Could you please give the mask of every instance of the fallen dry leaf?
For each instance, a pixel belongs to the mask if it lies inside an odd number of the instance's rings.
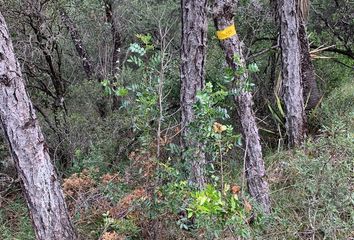
[[[216,133],[221,133],[225,131],[227,129],[226,126],[223,125],[217,122],[214,122],[213,127],[213,131]]]
[[[246,200],[244,200],[244,206],[247,213],[249,213],[252,209],[252,205]]]
[[[241,187],[237,185],[233,185],[231,188],[231,193],[234,194],[238,194],[240,192],[241,188]]]

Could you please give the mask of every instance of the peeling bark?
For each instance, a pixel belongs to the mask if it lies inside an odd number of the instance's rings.
[[[41,240],[56,239],[60,240],[64,239],[69,240],[77,238],[69,217],[60,184],[49,156],[47,147],[42,133],[32,104],[27,94],[18,61],[15,57],[12,44],[4,18],[0,12],[0,121],[11,150],[12,155],[20,178],[22,183],[23,190],[37,239]]]
[[[286,108],[286,129],[290,146],[297,146],[301,145],[305,138],[306,132],[306,118],[304,109],[303,90],[302,81],[301,62],[299,34],[299,24],[297,4],[297,0],[278,0],[278,8],[281,32],[281,38],[280,42],[282,53],[282,76],[283,82],[284,100]]]
[[[182,14],[182,35],[181,58],[181,68],[180,72],[181,76],[181,100],[180,98],[181,108],[182,142],[181,143],[184,152],[190,152],[188,149],[194,152],[188,158],[192,166],[190,176],[190,182],[200,188],[202,188],[205,184],[204,172],[205,162],[205,154],[203,150],[202,144],[195,141],[190,140],[188,125],[194,120],[194,113],[193,106],[196,101],[196,93],[204,88],[205,80],[205,66],[207,45],[207,0],[181,0]]]
[[[239,116],[242,129],[242,134],[244,139],[246,150],[246,175],[248,187],[251,196],[255,198],[263,208],[266,213],[270,213],[270,208],[269,189],[268,184],[265,178],[265,170],[257,124],[253,108],[252,94],[243,87],[248,78],[248,74],[246,71],[240,76],[235,76],[237,83],[236,83],[239,94],[234,97],[237,107],[237,111]],[[225,53],[227,63],[235,72],[241,68],[246,69],[246,65],[242,50],[242,45],[237,34],[227,39],[221,40],[220,44]],[[216,0],[213,10],[214,20],[215,26],[218,30],[222,30],[231,25],[234,24],[234,9],[238,1],[236,0]],[[239,61],[234,60],[236,55],[239,59]]]

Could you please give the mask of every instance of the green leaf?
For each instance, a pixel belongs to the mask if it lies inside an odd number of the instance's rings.
[[[123,87],[119,87],[115,92],[116,96],[120,96],[123,97],[127,95],[128,93],[128,89],[127,89]]]
[[[259,69],[256,63],[253,63],[248,65],[248,70],[252,73],[260,72],[259,71]]]
[[[285,118],[285,113],[284,113],[280,98],[279,98],[277,94],[275,95],[278,109],[282,117]]]
[[[202,205],[209,199],[205,196],[200,196],[198,199],[200,205]]]

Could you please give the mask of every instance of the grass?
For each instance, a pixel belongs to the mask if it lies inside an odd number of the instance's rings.
[[[5,240],[30,240],[35,239],[34,234],[30,220],[28,216],[27,209],[25,204],[21,196],[14,195],[10,198],[6,199],[1,203],[0,214],[0,239]]]
[[[352,182],[354,161],[354,89],[353,84],[348,83],[332,92],[326,99],[316,114],[320,127],[319,133],[308,140],[302,148],[291,151],[284,151],[267,155],[267,161],[269,165],[268,174],[271,185],[272,193],[273,214],[267,227],[267,235],[263,235],[258,239],[353,239],[354,217],[354,196],[353,191],[354,187]]]

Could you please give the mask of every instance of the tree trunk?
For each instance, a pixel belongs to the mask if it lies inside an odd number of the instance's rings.
[[[301,62],[301,66],[303,86],[303,93],[306,109],[306,110],[310,110],[316,107],[319,102],[321,98],[321,94],[317,84],[315,70],[314,66],[311,60],[309,43],[306,30],[306,19],[308,9],[305,9],[305,7],[300,7],[301,11],[301,15],[299,17],[299,36],[300,46]],[[302,0],[301,2],[307,2]]]
[[[48,73],[52,82],[55,92],[54,101],[52,105],[52,109],[54,114],[54,118],[56,126],[59,130],[66,122],[66,118],[67,112],[65,106],[65,98],[64,98],[66,90],[65,82],[62,76],[60,67],[61,65],[61,60],[62,59],[58,58],[57,62],[53,56],[56,54],[59,55],[59,46],[56,40],[53,40],[53,36],[47,36],[41,26],[46,24],[40,16],[34,13],[29,19],[32,28],[35,34],[38,44],[39,49],[41,50],[48,68]],[[33,19],[40,19],[36,20]]]
[[[19,65],[15,57],[12,44],[4,18],[0,12],[0,117],[0,121],[9,144],[22,184],[23,190],[37,239],[41,240],[56,239],[64,240],[76,239],[76,235],[69,217],[61,188],[56,174],[48,153],[47,147],[31,102],[26,92],[22,76]]]
[[[265,176],[265,169],[262,154],[262,149],[259,136],[258,129],[254,112],[252,108],[253,106],[252,94],[245,88],[245,84],[247,84],[248,74],[246,70],[246,65],[242,50],[242,45],[237,35],[238,34],[231,34],[228,38],[220,40],[221,47],[225,52],[227,64],[236,72],[241,68],[245,71],[240,75],[235,75],[238,94],[234,98],[237,106],[237,110],[241,124],[243,137],[245,142],[246,152],[246,175],[249,191],[252,197],[256,199],[263,208],[266,213],[270,212],[269,188]],[[236,0],[216,0],[213,10],[215,27],[220,31],[234,24],[234,8],[238,1]],[[235,57],[239,59],[238,61]]]
[[[63,9],[60,9],[61,20],[67,29],[71,37],[75,47],[78,55],[81,59],[83,67],[84,70],[88,78],[92,78],[94,72],[93,69],[92,64],[86,49],[83,43],[80,35],[76,25],[67,14]]]
[[[76,25],[72,20],[67,14],[64,9],[60,9],[61,20],[67,29],[71,37],[73,43],[76,49],[76,51],[82,62],[83,68],[86,74],[89,79],[96,79],[99,84],[104,78],[101,73],[95,74],[93,65],[91,61],[85,46],[84,45],[81,37]],[[107,106],[109,104],[106,97],[99,97],[95,103],[98,112],[101,118],[106,118],[108,114],[109,110]]]
[[[194,119],[194,113],[193,106],[196,101],[196,93],[204,88],[205,80],[205,66],[207,45],[207,0],[181,0],[182,14],[182,35],[181,58],[181,104],[181,112],[182,140],[181,144],[184,152],[192,152],[191,156],[186,157],[185,159],[191,162],[192,166],[190,176],[190,182],[199,188],[203,187],[205,183],[204,175],[205,159],[205,155],[202,144],[192,140],[189,131],[189,125]]]
[[[113,73],[117,72],[116,71],[120,66],[120,50],[122,46],[122,38],[120,32],[118,31],[118,27],[114,19],[113,10],[113,1],[109,0],[104,0],[106,15],[106,20],[111,26],[111,31],[113,44],[112,59],[112,63]]]
[[[104,0],[106,15],[106,20],[111,26],[111,31],[113,44],[112,57],[112,70],[113,78],[112,83],[117,82],[117,78],[116,74],[118,74],[120,66],[120,53],[122,46],[122,37],[119,31],[118,32],[118,27],[114,19],[113,10],[113,1],[109,0]],[[117,97],[115,94],[111,97],[113,98],[112,106],[112,110],[118,110],[122,103],[121,99],[118,95]],[[116,86],[113,86],[114,90],[116,90]]]
[[[278,0],[278,7],[281,33],[281,38],[280,42],[282,53],[282,76],[283,82],[284,100],[286,108],[286,129],[290,146],[298,146],[303,142],[306,134],[306,119],[304,109],[303,91],[301,73],[301,62],[299,34],[299,23],[296,0]]]

